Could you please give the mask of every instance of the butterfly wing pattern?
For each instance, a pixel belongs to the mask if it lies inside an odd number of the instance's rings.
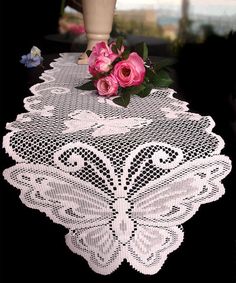
[[[4,176],[12,185],[21,190],[21,200],[28,206],[42,211],[55,222],[67,227],[70,231],[66,236],[66,243],[72,251],[84,257],[95,272],[106,275],[117,269],[125,258],[135,269],[144,274],[154,274],[159,271],[166,259],[168,254],[177,249],[183,240],[183,230],[181,225],[195,214],[200,205],[216,200],[224,193],[224,188],[220,181],[230,172],[230,160],[224,156],[212,156],[195,160],[183,161],[183,154],[181,150],[165,143],[151,142],[142,145],[133,150],[124,162],[122,170],[118,174],[111,160],[93,146],[79,142],[64,145],[54,156],[54,166],[37,165],[21,163],[9,168],[4,171]]]
[[[128,118],[122,118],[124,119],[114,117],[110,118],[106,118],[98,115],[91,111],[87,110],[76,110],[67,116],[71,119],[64,121],[66,128],[63,132],[64,134],[71,133],[84,130],[92,130],[92,136],[95,137],[106,136],[120,134],[124,134],[129,132],[133,129],[138,129],[151,123],[152,121],[151,119],[141,118],[136,117]]]

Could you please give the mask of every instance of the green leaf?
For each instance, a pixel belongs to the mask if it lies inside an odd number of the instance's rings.
[[[160,71],[156,73],[156,77],[154,81],[153,82],[154,86],[157,87],[169,87],[172,83],[173,81],[167,72],[163,70],[160,70]]]
[[[144,61],[148,58],[148,50],[147,45],[143,42],[141,43],[140,43],[135,46],[135,50]]]
[[[152,83],[154,87],[167,87],[173,82],[167,71],[161,70],[160,70],[157,72],[156,72],[152,69],[151,68],[147,68],[146,71],[146,78],[148,78],[150,83]]]
[[[111,50],[114,52],[112,53],[118,54],[118,50],[116,46],[114,45],[112,45]]]
[[[138,96],[142,98],[143,98],[149,95],[153,87],[153,85],[152,84],[148,84],[143,90],[136,94]]]
[[[86,53],[88,57],[91,55],[92,51],[91,50],[87,50]]]
[[[77,89],[84,90],[92,90],[96,89],[94,85],[93,81],[89,81],[79,86],[74,87]]]
[[[160,62],[154,64],[154,68],[156,72],[160,71],[160,70],[168,67],[174,64],[175,62],[175,60],[173,59],[162,59],[164,60],[160,60]]]
[[[148,79],[149,82],[154,83],[155,83],[156,79],[157,79],[157,75],[155,71],[154,70],[150,68],[146,68],[146,75],[145,79]]]
[[[122,37],[118,37],[116,41],[116,45],[117,49],[119,49],[120,50],[123,44],[123,38]]]
[[[122,59],[124,59],[124,60],[128,59],[128,58],[130,54],[130,50],[128,49],[126,49],[122,54]]]
[[[142,84],[138,86],[133,86],[125,88],[124,87],[121,91],[122,95],[133,95],[138,93],[144,89],[146,87]]]
[[[112,101],[116,104],[121,105],[119,106],[127,107],[130,101],[130,95],[126,95],[128,94],[124,95],[123,95],[113,99]]]

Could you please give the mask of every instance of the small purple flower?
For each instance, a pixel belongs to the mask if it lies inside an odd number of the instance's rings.
[[[42,57],[37,55],[35,56],[34,56],[30,53],[26,54],[28,55],[23,55],[20,61],[20,63],[24,64],[27,68],[37,67],[35,66],[41,65],[41,64],[43,60],[43,58]]]

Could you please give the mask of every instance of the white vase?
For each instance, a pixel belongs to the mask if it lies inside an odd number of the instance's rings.
[[[93,46],[97,43],[102,41],[107,42],[110,37],[110,33],[112,29],[113,18],[116,2],[116,0],[82,0],[83,12],[84,22],[87,38],[87,46],[86,50],[92,50]],[[77,62],[80,64],[87,64],[88,58],[85,52],[84,52]]]

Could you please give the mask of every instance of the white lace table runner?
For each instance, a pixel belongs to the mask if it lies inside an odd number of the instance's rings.
[[[224,193],[224,188],[220,181],[230,172],[231,164],[229,158],[220,154],[224,144],[223,140],[211,131],[214,125],[213,119],[188,112],[187,103],[180,101],[173,97],[174,91],[170,89],[154,90],[144,100],[134,95],[128,108],[118,107],[111,101],[97,96],[96,92],[83,92],[74,88],[88,76],[87,67],[75,64],[78,54],[65,53],[51,65],[53,69],[45,71],[41,78],[45,81],[30,88],[34,95],[24,99],[25,108],[28,112],[18,115],[16,121],[7,124],[7,129],[11,131],[4,138],[3,144],[8,154],[16,161],[16,165],[4,170],[4,177],[10,184],[21,190],[20,198],[25,205],[45,213],[54,222],[68,228],[69,232],[66,236],[66,243],[72,251],[84,257],[95,272],[102,274],[111,274],[126,259],[132,267],[144,274],[153,274],[158,272],[166,259],[168,254],[177,249],[183,240],[183,229],[181,225],[195,214],[201,204],[218,200]]]

